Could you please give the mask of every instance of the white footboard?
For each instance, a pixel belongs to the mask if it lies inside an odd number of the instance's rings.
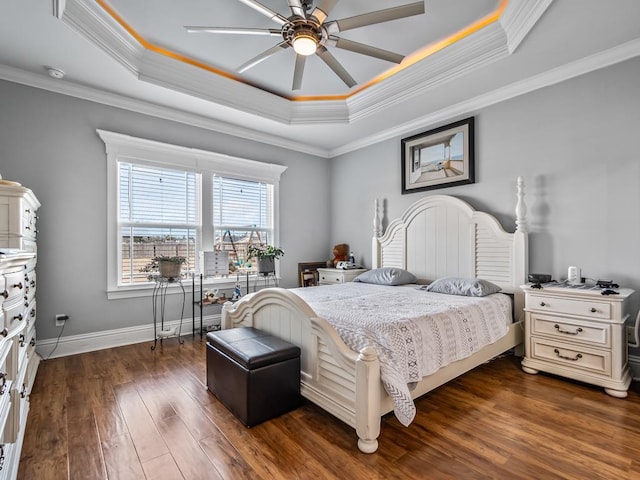
[[[246,296],[235,304],[228,302],[222,309],[222,329],[243,326],[253,326],[293,343],[301,348],[301,392],[303,396],[354,428],[358,436],[358,448],[365,453],[374,453],[377,449],[381,418],[381,397],[383,393],[381,386],[379,361],[373,349],[366,348],[358,354],[345,345],[333,327],[320,317],[298,296],[287,290],[279,288],[269,288]]]

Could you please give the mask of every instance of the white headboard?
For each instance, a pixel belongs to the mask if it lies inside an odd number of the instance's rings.
[[[526,207],[524,201],[524,182],[519,176],[517,186],[516,229],[515,233],[507,233],[492,215],[474,210],[468,203],[454,197],[443,195],[434,195],[419,200],[409,207],[400,217],[390,223],[385,233],[381,235],[377,200],[374,221],[374,231],[372,259],[372,268],[387,267],[399,267],[414,273],[419,279],[430,281],[447,276],[470,277],[486,279],[502,287],[504,291],[515,293],[515,307],[519,317],[523,307],[522,293],[518,287],[526,282],[528,267],[528,244],[526,228]]]

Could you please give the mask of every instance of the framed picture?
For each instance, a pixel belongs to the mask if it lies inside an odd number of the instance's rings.
[[[474,117],[447,125],[410,137],[401,140],[401,162],[402,194],[460,185],[474,183]]]

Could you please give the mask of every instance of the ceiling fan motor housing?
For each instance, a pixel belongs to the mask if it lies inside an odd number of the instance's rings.
[[[282,35],[284,40],[291,44],[292,44],[295,38],[303,36],[314,39],[317,45],[323,45],[328,36],[323,27],[319,24],[312,21],[300,18],[293,18],[282,27]]]

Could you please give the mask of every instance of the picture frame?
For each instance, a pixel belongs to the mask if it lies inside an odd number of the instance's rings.
[[[465,119],[430,130],[401,140],[401,164],[402,194],[406,194],[434,189],[475,183],[475,161],[474,116]]]

